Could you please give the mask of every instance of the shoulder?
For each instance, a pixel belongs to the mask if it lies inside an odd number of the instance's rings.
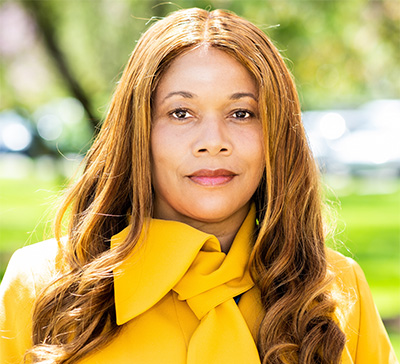
[[[50,239],[42,242],[26,246],[15,251],[10,260],[1,285],[3,289],[10,288],[9,285],[28,288],[33,291],[36,291],[41,288],[44,284],[48,283],[51,278],[57,271],[57,265],[59,258],[60,250],[57,241],[54,239]]]
[[[358,264],[351,258],[345,256],[338,252],[328,249],[327,251],[328,271],[333,279],[330,291],[338,306],[336,313],[337,317],[341,323],[343,328],[350,326],[356,329],[353,331],[358,331],[360,311],[360,304],[363,292],[359,284],[360,276],[364,277],[364,274]]]
[[[327,249],[327,255],[328,269],[339,279],[344,280],[349,283],[352,282],[357,285],[359,280],[361,279],[365,280],[364,273],[359,265],[353,258],[347,257],[340,253],[331,249]]]
[[[58,245],[55,239],[27,246],[17,250],[12,256],[0,286],[0,362],[7,362],[12,363],[21,362],[25,352],[32,344],[31,334],[32,330],[32,325],[31,318],[35,300],[40,291],[49,284],[57,270],[57,258],[59,251]]]
[[[339,270],[344,268],[347,269],[351,267],[355,262],[353,259],[345,256],[343,254],[329,248],[328,247],[326,251],[328,263],[336,269]]]
[[[54,239],[50,239],[45,241],[25,246],[15,251],[10,261],[18,260],[27,264],[32,268],[55,258],[57,254],[59,249],[57,241]]]
[[[352,259],[332,250],[327,250],[327,257],[329,269],[334,277],[332,288],[332,293],[337,302],[337,308],[335,315],[346,335],[347,339],[346,347],[353,363],[397,363],[394,352],[386,331],[374,302],[372,295],[363,271],[357,262]]]
[[[332,292],[334,296],[345,310],[350,310],[354,309],[359,305],[361,300],[371,296],[369,287],[363,271],[358,263],[353,259],[333,250],[329,249],[327,251],[328,270],[333,278]]]

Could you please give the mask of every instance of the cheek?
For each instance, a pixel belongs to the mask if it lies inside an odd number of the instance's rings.
[[[247,161],[252,171],[255,176],[253,177],[260,179],[263,173],[265,166],[264,140],[263,135],[261,130],[255,130],[247,139],[246,145],[242,146],[243,150],[245,150]]]
[[[264,144],[264,140],[261,136],[256,138],[251,146],[251,152],[248,156],[248,161],[250,168],[251,173],[248,176],[252,179],[249,182],[249,187],[251,184],[251,194],[253,195],[259,186],[263,176],[266,164],[265,161]]]
[[[179,167],[179,163],[182,159],[181,143],[177,141],[173,134],[169,132],[168,128],[159,127],[155,127],[152,132],[151,137],[151,167],[153,182],[153,186],[156,184],[162,184],[167,181],[163,181],[168,177],[171,178],[171,175],[175,175]]]
[[[152,130],[150,145],[151,145],[150,155],[151,157],[151,167],[152,181],[153,187],[157,187],[159,178],[158,177],[160,173],[162,173],[164,161],[163,160],[163,156],[166,152],[165,139],[161,137],[161,134],[157,128]]]
[[[167,149],[167,145],[166,144],[169,138],[165,135],[164,128],[161,127],[156,124],[153,127],[150,138],[151,154],[152,158],[156,160],[164,153],[165,153]]]

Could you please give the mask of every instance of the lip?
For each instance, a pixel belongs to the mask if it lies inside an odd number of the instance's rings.
[[[231,171],[224,169],[208,170],[210,169],[202,169],[197,171],[187,176],[190,180],[199,185],[209,187],[216,186],[220,186],[224,185],[228,183],[238,175]]]

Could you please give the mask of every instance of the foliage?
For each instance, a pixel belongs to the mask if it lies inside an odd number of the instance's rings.
[[[3,88],[2,102],[4,108],[14,108],[19,105],[32,111],[42,103],[56,97],[64,97],[71,93],[67,86],[65,70],[59,68],[45,40],[44,31],[38,24],[37,13],[45,18],[56,44],[74,80],[82,89],[93,106],[97,117],[102,119],[107,109],[107,104],[124,65],[141,33],[151,25],[154,20],[180,8],[195,6],[205,8],[227,8],[253,21],[269,34],[287,59],[297,82],[305,109],[358,104],[372,98],[400,98],[400,85],[393,81],[400,76],[399,58],[400,4],[394,0],[371,1],[366,0],[330,1],[287,0],[283,1],[240,0],[212,1],[180,0],[170,3],[137,0],[113,1],[106,0],[92,1],[50,1],[22,2],[5,1],[0,7],[0,18],[19,15],[9,35],[16,39],[12,46],[0,38],[0,52],[4,58],[0,71]]]

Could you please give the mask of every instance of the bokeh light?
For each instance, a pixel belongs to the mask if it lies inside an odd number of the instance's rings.
[[[346,131],[346,121],[341,114],[333,112],[331,112],[326,114],[320,119],[319,124],[319,129],[323,137],[330,140],[334,140],[340,138]]]
[[[20,152],[24,151],[28,149],[32,142],[32,135],[30,129],[26,120],[20,115],[13,111],[5,111],[0,114],[0,150],[11,151],[16,152]]]

